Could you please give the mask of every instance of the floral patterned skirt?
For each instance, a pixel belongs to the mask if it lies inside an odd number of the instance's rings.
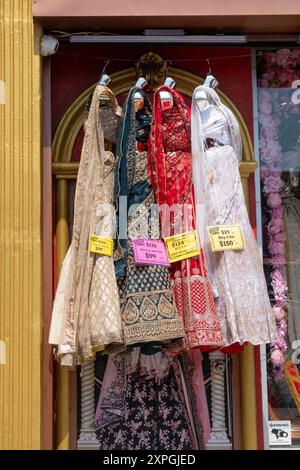
[[[116,356],[113,360],[117,362],[118,376],[108,389],[108,394],[102,404],[97,423],[97,433],[101,450],[191,450],[200,446],[195,443],[195,437],[190,423],[184,395],[176,366],[176,358],[173,362],[170,366],[168,372],[160,381],[156,380],[154,375],[142,370],[122,376],[126,371],[124,365],[125,357]]]

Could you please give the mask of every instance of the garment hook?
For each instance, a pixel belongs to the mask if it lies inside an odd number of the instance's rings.
[[[105,63],[102,71],[102,76],[104,74],[107,67],[110,62],[110,59],[107,59]]]
[[[108,86],[111,82],[111,77],[105,73],[105,71],[110,61],[110,59],[107,59],[105,63],[99,80],[99,84],[103,86]]]
[[[206,59],[208,67],[208,71],[207,75],[212,75],[212,72],[209,59]]]
[[[162,67],[166,70],[164,71],[167,71],[168,65],[172,65],[172,61],[170,59],[166,59],[164,62],[164,66]]]

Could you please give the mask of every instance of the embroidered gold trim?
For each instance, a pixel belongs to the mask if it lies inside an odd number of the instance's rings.
[[[149,323],[145,323],[145,322],[133,325],[129,325],[125,326],[124,331],[124,339],[126,345],[134,344],[139,342],[160,341],[167,341],[171,339],[175,339],[184,337],[184,331],[183,326],[181,320],[177,319],[178,320],[167,320],[153,321]]]

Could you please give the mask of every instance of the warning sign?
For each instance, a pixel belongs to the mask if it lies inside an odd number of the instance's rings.
[[[272,446],[282,446],[286,445],[287,446],[291,445],[291,422],[289,421],[269,421],[269,445]]]

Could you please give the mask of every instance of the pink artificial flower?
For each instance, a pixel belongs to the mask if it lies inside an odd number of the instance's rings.
[[[258,82],[259,87],[263,88],[267,88],[269,86],[269,82],[265,79],[259,79]]]
[[[278,255],[274,255],[272,259],[272,263],[274,267],[278,267],[283,266],[286,264],[286,260],[284,255],[280,255],[276,254]]]
[[[274,235],[280,233],[284,228],[284,224],[282,219],[280,218],[272,218],[268,225],[268,231],[269,235]]]
[[[277,57],[276,53],[274,52],[267,54],[266,57],[266,62],[271,65],[274,65],[276,63]]]
[[[265,143],[265,147],[267,144],[267,141],[271,140],[274,140],[276,137],[277,133],[275,128],[270,126],[266,127],[261,130],[261,137],[263,137],[267,140]]]
[[[267,177],[268,175],[269,177],[270,171],[268,167],[264,165],[265,166],[262,166],[260,170],[261,178],[263,178],[263,179]]]
[[[271,95],[269,91],[265,90],[259,90],[259,94],[258,95],[259,101],[271,101]]]
[[[285,293],[276,293],[275,295],[274,293],[274,297],[276,301],[277,302],[281,300],[286,300],[286,296]]]
[[[268,245],[270,253],[273,255],[279,254],[281,255],[285,253],[285,246],[284,242],[278,242],[274,240],[271,240]]]
[[[281,351],[279,350],[274,350],[271,354],[271,359],[272,363],[276,366],[282,366],[284,363],[284,357]]]
[[[284,207],[281,203],[281,205],[274,207],[272,213],[272,219],[282,219],[283,217],[284,211]]]
[[[273,240],[280,243],[285,242],[286,238],[286,236],[284,232],[280,232],[282,233],[277,233],[275,234],[273,239],[275,239]]]
[[[273,288],[275,300],[286,300],[287,283],[278,269],[271,274],[271,278],[272,278],[271,284]]]
[[[272,285],[274,292],[276,298],[277,294],[279,296],[283,296],[285,293],[287,289],[286,281],[284,279],[280,282],[281,281],[274,282],[276,281],[272,281]]]
[[[269,115],[267,115],[259,114],[259,121],[263,128],[270,128],[274,130],[274,132],[276,132],[276,128],[273,117]]]
[[[270,164],[273,162],[278,161],[281,159],[281,147],[277,141],[271,140],[270,140],[265,147],[261,152],[261,159]]]
[[[291,52],[289,49],[285,49],[285,48],[278,51],[277,50],[277,54],[276,63],[281,66],[285,68],[288,66],[291,61]]]
[[[270,174],[271,172],[273,176],[277,176],[281,177],[282,173],[282,171],[280,167],[276,162],[275,163],[271,163],[269,166]]]
[[[271,70],[271,71],[266,72],[262,74],[262,77],[269,81],[270,81],[274,78],[275,74],[275,72]]]
[[[280,176],[271,174],[265,178],[264,185],[264,192],[267,194],[273,192],[280,192],[284,185],[284,183],[281,178]]]
[[[278,346],[281,351],[285,351],[286,349],[286,342],[284,338],[285,337],[279,337],[276,342]]]
[[[285,319],[284,319],[280,321],[280,329],[281,329],[285,332],[287,332],[287,323]]]
[[[285,311],[280,307],[275,305],[274,307],[273,305],[273,311],[276,321],[278,321],[278,322],[285,318]]]
[[[282,272],[281,274],[280,270],[276,269],[277,270],[274,270],[271,274],[272,281],[281,283],[286,282],[283,277]]]
[[[287,301],[285,300],[283,301],[278,301],[276,304],[277,307],[281,307],[279,308],[285,309],[287,305]]]
[[[268,115],[272,114],[272,106],[270,102],[265,101],[261,101],[258,106],[259,112],[263,114],[264,115]]]
[[[267,200],[268,205],[272,208],[275,208],[281,206],[281,198],[280,194],[276,193],[270,193]]]
[[[285,71],[278,76],[278,78],[281,83],[281,85],[290,85],[292,82],[293,74],[291,72]]]

